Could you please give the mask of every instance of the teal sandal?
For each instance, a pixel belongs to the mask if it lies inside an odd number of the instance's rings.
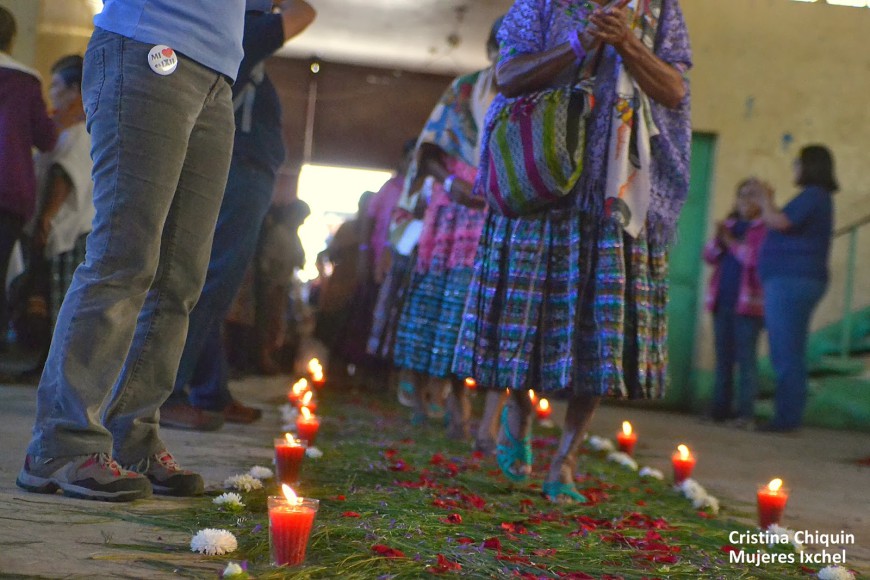
[[[571,500],[579,503],[583,503],[587,502],[587,498],[578,492],[575,485],[558,481],[545,482],[542,486],[542,492],[545,497],[552,502],[559,503],[559,496],[565,496]]]
[[[508,442],[508,444],[498,444],[496,450],[497,462],[503,474],[510,480],[514,482],[521,482],[526,480],[530,475],[526,473],[517,473],[512,470],[517,462],[530,466],[532,465],[533,460],[530,435],[528,435],[521,441],[515,438],[511,434],[508,419],[508,408],[506,405],[502,411],[501,422],[501,427],[504,437]]]

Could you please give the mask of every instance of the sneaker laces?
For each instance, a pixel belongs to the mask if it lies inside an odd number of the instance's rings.
[[[101,467],[112,471],[116,476],[120,476],[123,470],[123,468],[107,453],[98,453],[96,456],[97,461]]]
[[[182,471],[180,466],[168,450],[164,450],[154,456],[157,462],[169,471]]]

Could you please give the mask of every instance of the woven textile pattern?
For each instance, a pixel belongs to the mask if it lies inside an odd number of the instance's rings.
[[[410,284],[408,297],[397,327],[394,360],[395,366],[446,379],[450,374],[466,296],[473,271],[471,268],[457,268],[446,272],[414,273]]]

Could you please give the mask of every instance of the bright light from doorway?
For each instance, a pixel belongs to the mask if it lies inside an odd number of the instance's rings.
[[[348,219],[352,218],[357,211],[359,198],[366,191],[377,191],[391,176],[391,172],[352,168],[306,164],[301,169],[298,186],[298,197],[310,206],[311,214],[299,231],[301,240],[305,251],[306,267],[298,274],[303,281],[314,279],[317,275],[315,260],[318,253],[325,249],[328,240],[341,224]]]

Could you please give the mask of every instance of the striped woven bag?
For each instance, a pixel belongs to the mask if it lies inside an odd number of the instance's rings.
[[[488,141],[482,155],[485,169],[479,177],[482,191],[491,209],[503,215],[514,217],[526,215],[542,210],[570,193],[582,173],[586,123],[592,102],[592,84],[587,80],[573,85],[544,90],[519,97],[513,100],[491,119],[488,129]]]

